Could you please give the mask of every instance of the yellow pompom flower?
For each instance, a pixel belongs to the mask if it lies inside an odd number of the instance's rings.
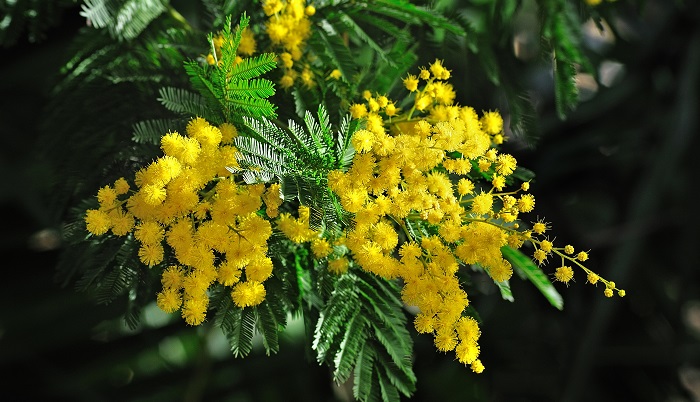
[[[455,354],[459,362],[463,364],[470,364],[474,362],[477,358],[480,352],[480,346],[475,342],[469,342],[461,341],[455,349]]]
[[[397,115],[399,113],[400,109],[397,108],[393,102],[389,103],[388,103],[385,108],[385,113],[388,117],[392,117]]]
[[[479,215],[483,215],[488,214],[492,212],[493,200],[493,196],[489,193],[484,193],[482,192],[473,198],[471,208],[472,212]]]
[[[594,285],[599,281],[600,277],[596,274],[592,272],[589,272],[587,275],[587,280],[589,283]]]
[[[481,361],[478,359],[471,364],[471,367],[472,371],[478,374],[482,373],[483,372],[485,368]]]
[[[106,186],[99,189],[97,194],[97,198],[99,203],[102,207],[111,207],[117,199],[117,192],[111,186]]]
[[[217,278],[218,282],[226,286],[232,286],[239,282],[242,271],[239,263],[235,261],[230,261],[230,258],[224,262],[220,264]]]
[[[333,251],[331,244],[325,239],[319,238],[321,239],[316,239],[312,241],[311,245],[311,249],[314,255],[314,257],[318,259],[326,257]]]
[[[337,259],[331,260],[328,261],[328,268],[330,272],[335,274],[340,275],[348,271],[349,263],[348,258],[342,257]]]
[[[165,290],[166,289],[181,289],[183,285],[184,275],[183,269],[178,266],[174,265],[170,266],[164,270],[161,276],[161,282]]]
[[[548,225],[544,222],[539,221],[533,224],[533,226],[532,231],[537,234],[543,234],[548,229]]]
[[[457,189],[459,195],[463,196],[472,193],[474,189],[474,185],[469,179],[463,178],[458,181]]]
[[[479,171],[480,169],[482,172],[486,172],[491,168],[492,162],[485,158],[480,158],[478,162]]]
[[[315,86],[314,76],[313,72],[308,68],[306,68],[300,73],[300,78],[302,82],[307,88],[311,88]]]
[[[135,221],[134,217],[131,213],[127,212],[126,213],[121,209],[117,209],[110,212],[109,217],[113,225],[111,229],[114,234],[118,236],[124,236],[131,232],[134,227]]]
[[[567,254],[573,254],[574,252],[574,247],[571,245],[566,245],[564,248],[564,252]]]
[[[359,119],[365,117],[368,113],[366,105],[362,104],[354,104],[349,107],[349,112],[354,119]]]
[[[517,207],[519,211],[525,213],[530,212],[534,209],[535,203],[535,197],[531,194],[524,194],[517,200]]]
[[[374,141],[375,135],[371,132],[364,129],[360,129],[355,132],[352,137],[352,142],[353,146],[357,152],[362,153],[369,152],[372,148]]]
[[[122,178],[117,179],[114,184],[114,188],[117,195],[121,195],[125,194],[129,191],[130,187],[128,182],[127,182],[125,178],[121,177]]]
[[[399,250],[399,254],[403,260],[417,259],[422,255],[422,251],[421,247],[417,244],[413,242],[405,242]]]
[[[588,260],[588,254],[584,251],[582,251],[578,253],[576,257],[577,260],[583,262],[587,260]]]
[[[287,74],[283,75],[279,82],[281,87],[284,89],[288,89],[292,87],[294,85],[295,75],[292,74],[288,72]]]
[[[556,280],[563,283],[567,283],[573,279],[574,273],[572,268],[568,266],[564,266],[557,268],[554,275]]]
[[[398,242],[398,234],[390,224],[385,221],[381,221],[374,225],[372,239],[384,250],[393,250],[397,246]]]
[[[434,330],[434,323],[435,321],[434,316],[422,313],[418,313],[414,319],[414,326],[417,332],[426,334],[427,333],[432,333]]]
[[[249,27],[246,27],[243,31],[241,35],[241,39],[236,53],[246,56],[251,56],[255,53],[256,49],[256,42],[253,33]]]
[[[263,302],[266,295],[266,291],[262,283],[253,281],[248,281],[246,282],[240,282],[235,285],[231,295],[232,299],[237,306],[243,308],[257,305]]]
[[[547,253],[545,252],[541,249],[536,249],[533,254],[533,258],[537,261],[539,265],[542,265],[543,263],[547,258]]]
[[[434,77],[438,79],[448,79],[449,77],[449,71],[446,70],[442,64],[442,60],[436,59],[434,63],[430,64],[429,68]]]
[[[172,313],[180,309],[182,302],[182,297],[180,293],[177,289],[171,288],[163,289],[163,290],[157,294],[156,303],[159,308],[163,311],[167,313]]]
[[[495,174],[497,175],[494,175],[491,182],[494,189],[498,191],[500,191],[504,188],[506,184],[505,177]]]
[[[410,74],[405,78],[404,77],[403,81],[404,86],[408,91],[413,92],[417,91],[419,82],[415,75]]]
[[[110,229],[112,225],[109,217],[107,213],[103,211],[99,210],[87,210],[86,214],[84,219],[86,224],[86,228],[91,234],[96,235],[102,235],[106,233]]]
[[[457,339],[456,335],[452,329],[448,331],[440,331],[436,334],[434,339],[434,343],[436,347],[439,351],[444,352],[454,350],[457,345]]]
[[[257,258],[249,262],[249,264],[245,267],[246,279],[249,281],[262,282],[269,278],[272,274],[273,266],[272,260],[266,256],[261,258]]]
[[[141,194],[142,192],[144,202],[148,205],[155,206],[162,204],[165,199],[167,194],[166,189],[162,186],[154,184],[147,184],[141,188]]]
[[[163,247],[159,242],[154,244],[143,244],[139,249],[138,254],[141,261],[147,266],[152,267],[158,264],[163,261],[164,252]]]
[[[337,80],[340,80],[342,77],[342,72],[338,69],[333,69],[329,75],[329,78]]]
[[[284,4],[281,0],[264,0],[262,6],[264,13],[268,16],[278,13],[283,10]]]
[[[553,244],[551,241],[547,240],[542,240],[540,244],[540,248],[546,253],[550,253],[551,252],[553,248]]]
[[[182,316],[188,325],[196,326],[202,324],[206,317],[206,313],[208,305],[208,299],[205,294],[202,296],[187,298],[182,307]]]
[[[515,170],[517,166],[517,161],[512,155],[508,154],[500,154],[496,159],[496,172],[501,175],[506,176],[512,174]]]
[[[164,237],[164,230],[162,226],[157,222],[153,221],[144,221],[137,225],[134,231],[134,235],[136,239],[145,244],[151,244],[158,243],[162,241]]]
[[[498,112],[493,111],[489,111],[484,113],[481,119],[482,128],[487,134],[494,135],[501,133],[503,129],[503,120],[501,116]]]
[[[238,131],[236,127],[231,123],[225,122],[218,127],[222,135],[221,142],[225,144],[230,144],[234,138],[238,137]]]

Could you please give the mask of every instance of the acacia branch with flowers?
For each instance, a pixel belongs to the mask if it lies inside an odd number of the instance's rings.
[[[137,163],[133,175],[124,175],[101,187],[66,228],[77,250],[104,250],[102,262],[81,272],[81,288],[99,291],[107,302],[125,293],[133,294],[127,322],[136,325],[140,307],[153,300],[166,313],[179,314],[189,326],[217,324],[226,335],[236,356],[246,356],[252,349],[253,335],[258,332],[268,353],[279,350],[279,335],[292,315],[302,315],[314,332],[310,342],[319,362],[330,365],[335,382],[354,381],[354,396],[361,400],[398,400],[400,395],[412,395],[417,380],[411,367],[412,339],[406,326],[409,319],[418,333],[431,335],[439,352],[450,352],[476,374],[485,370],[480,354],[481,323],[469,303],[475,296],[463,278],[484,273],[494,281],[506,299],[512,299],[509,282],[515,269],[530,279],[554,306],[562,309],[562,299],[540,267],[551,258],[558,261],[551,278],[568,285],[579,268],[591,284],[603,283],[605,297],[626,292],[583,265],[589,254],[570,245],[559,247],[547,236],[548,222],[528,217],[535,209],[535,197],[529,191],[533,174],[499,149],[507,138],[503,117],[498,111],[479,112],[456,102],[457,95],[450,81],[454,72],[439,58],[416,70],[405,39],[411,24],[423,23],[458,34],[465,32],[436,11],[399,1],[380,1],[372,12],[362,15],[363,2],[313,5],[300,0],[266,0],[260,9],[246,11],[235,28],[229,16],[220,32],[208,35],[207,53],[183,63],[192,89],[162,88],[160,102],[180,119],[144,121],[134,126],[134,140],[157,148],[150,160],[135,153],[126,157]],[[351,56],[363,42],[372,54],[368,60],[382,72],[378,77],[367,73]],[[373,29],[383,28],[392,40],[381,45],[365,33],[358,21],[363,20]],[[391,63],[386,56],[399,52],[409,55]]]

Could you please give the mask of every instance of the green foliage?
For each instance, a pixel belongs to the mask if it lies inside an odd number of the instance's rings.
[[[212,116],[212,122],[217,123],[240,121],[241,116],[264,117],[275,117],[275,106],[265,98],[274,95],[274,85],[270,80],[257,77],[270,71],[276,67],[275,55],[271,53],[265,53],[251,58],[245,59],[240,63],[236,64],[236,51],[240,43],[242,32],[248,25],[250,18],[244,14],[241,18],[240,22],[235,31],[231,30],[231,17],[227,19],[222,32],[223,44],[221,48],[221,59],[216,58],[214,49],[213,36],[209,37],[215,62],[215,67],[204,67],[195,61],[189,61],[185,63],[185,70],[190,79],[192,86],[197,90],[211,110],[220,110],[224,116],[220,117]],[[175,110],[184,110],[181,104],[175,106]]]
[[[85,17],[91,24],[97,28],[106,28],[110,34],[114,39],[123,40],[133,39],[140,35],[152,21],[166,11],[168,7],[169,0],[128,0],[124,1],[110,0],[85,0],[82,9],[81,16]]]
[[[343,275],[337,282],[333,292],[321,311],[314,333],[313,349],[316,350],[318,362],[332,365],[334,380],[341,384],[352,377],[354,397],[362,401],[399,401],[399,393],[409,397],[415,389],[416,378],[413,372],[410,358],[412,354],[412,340],[406,328],[406,318],[402,308],[398,289],[395,284],[372,275],[357,271]]]
[[[61,15],[64,9],[75,5],[78,0],[57,0],[51,1],[31,0],[0,1],[0,46],[7,47],[14,45],[26,31],[28,41],[34,43],[45,39],[47,30],[57,25],[61,22]]]
[[[281,185],[286,200],[297,199],[302,205],[310,206],[316,225],[325,217],[326,225],[332,226],[347,218],[339,208],[334,196],[327,189],[327,175],[330,170],[347,168],[354,153],[350,140],[352,134],[357,127],[357,121],[351,121],[346,115],[337,131],[333,131],[328,113],[322,103],[317,112],[318,120],[308,110],[304,116],[305,128],[290,119],[286,127],[267,119],[245,119],[246,126],[250,131],[250,136],[240,136],[233,141],[239,151],[238,158],[240,169],[230,169],[234,172],[241,172],[247,182],[269,181],[274,177]]]
[[[591,67],[587,58],[583,53],[581,47],[581,21],[571,2],[564,0],[539,0],[539,6],[542,11],[542,37],[550,45],[554,74],[556,108],[560,118],[564,119],[567,113],[574,109],[578,102],[578,92],[574,80],[576,72],[575,66],[579,66],[585,71],[590,71]]]
[[[541,268],[534,264],[530,258],[526,256],[520,251],[507,246],[500,248],[503,255],[512,265],[514,270],[519,276],[532,282],[538,290],[542,293],[552,306],[563,311],[563,299]]]

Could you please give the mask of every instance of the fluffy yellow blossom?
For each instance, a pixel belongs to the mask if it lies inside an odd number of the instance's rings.
[[[183,269],[179,266],[174,265],[167,268],[163,271],[161,278],[161,282],[164,289],[181,289],[183,285],[184,275]]]
[[[129,183],[127,182],[125,178],[121,177],[122,178],[117,179],[114,184],[114,189],[117,195],[121,195],[125,194],[129,191],[130,187]]]
[[[180,293],[177,289],[169,288],[163,290],[157,294],[156,302],[158,307],[163,311],[167,313],[172,313],[180,309],[182,302],[182,297]]]
[[[208,304],[208,300],[205,295],[201,297],[197,297],[191,298],[186,299],[182,307],[182,316],[188,325],[194,326],[199,325],[205,321]]]
[[[518,200],[516,205],[519,211],[525,213],[530,212],[534,209],[535,203],[535,199],[533,195],[529,194],[523,194]]]
[[[595,285],[599,280],[600,279],[598,275],[592,272],[589,272],[587,275],[587,281],[591,284]]]
[[[356,119],[359,119],[367,116],[368,113],[366,105],[362,104],[353,104],[352,106],[351,104],[349,111],[352,117]]]
[[[490,111],[484,113],[481,119],[481,123],[484,130],[487,134],[494,135],[501,133],[503,129],[503,120],[501,116],[498,112]]]
[[[492,212],[493,198],[492,194],[483,192],[473,197],[472,202],[471,209],[475,214],[480,215],[488,214]]]
[[[312,241],[311,245],[311,249],[313,253],[315,258],[323,258],[328,256],[333,250],[331,244],[325,239],[319,238],[321,239],[316,239]]]
[[[328,265],[329,271],[335,274],[339,275],[347,272],[349,266],[349,262],[347,258],[341,256],[341,258],[330,260],[328,261]]]
[[[564,266],[557,268],[555,271],[555,279],[560,282],[567,283],[573,279],[574,273],[572,268],[568,266]]]
[[[97,196],[98,201],[101,206],[108,207],[112,206],[117,199],[117,192],[113,188],[109,186],[105,186],[98,191]]]
[[[147,266],[151,267],[158,264],[163,261],[164,252],[163,247],[160,243],[150,244],[147,243],[142,245],[139,249],[138,254],[141,261]]]
[[[342,73],[339,69],[335,69],[329,74],[329,78],[335,79],[336,80],[340,80],[342,77]]]
[[[405,78],[404,77],[403,81],[404,86],[408,91],[413,92],[417,91],[419,82],[416,76],[410,74]]]
[[[545,232],[548,228],[548,227],[547,223],[539,221],[535,223],[534,222],[532,230],[534,233],[541,234],[545,233]]]
[[[252,56],[256,52],[256,48],[257,44],[253,33],[249,27],[246,27],[243,31],[241,35],[241,39],[237,51],[238,54],[246,56]]]
[[[99,210],[87,210],[86,212],[85,219],[86,227],[89,232],[94,235],[102,235],[108,232],[111,226],[110,218],[106,212]]]
[[[517,161],[512,155],[506,154],[501,154],[497,156],[496,163],[496,172],[501,175],[506,176],[512,174],[515,170],[517,165]]]
[[[111,222],[112,226],[111,228],[113,233],[118,236],[125,236],[133,230],[135,222],[134,216],[130,212],[125,212],[120,208],[109,212],[109,218]]]
[[[266,290],[262,283],[253,281],[249,281],[245,282],[240,282],[234,286],[234,288],[231,294],[232,299],[238,307],[246,307],[255,306],[262,303],[266,295]]]

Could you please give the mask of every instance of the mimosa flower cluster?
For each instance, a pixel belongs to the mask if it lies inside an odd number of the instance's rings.
[[[166,312],[180,312],[189,325],[200,325],[205,319],[209,301],[208,290],[217,283],[230,289],[231,299],[239,307],[256,306],[265,299],[266,291],[264,283],[272,274],[273,264],[267,253],[267,243],[272,231],[269,218],[277,215],[282,202],[279,184],[240,184],[226,168],[236,166],[236,148],[230,144],[238,132],[233,125],[226,123],[216,127],[198,117],[188,123],[185,136],[175,132],[166,133],[160,141],[164,155],[136,173],[132,183],[121,177],[112,185],[101,188],[97,195],[99,208],[86,211],[85,221],[88,232],[96,236],[108,234],[131,237],[140,244],[138,255],[142,263],[148,267],[165,266],[162,272],[162,289],[157,296],[157,305]],[[267,217],[261,213],[264,204]]]
[[[279,82],[280,86],[285,89],[291,88],[296,80],[300,79],[305,86],[312,87],[315,83],[313,73],[307,64],[301,61],[304,55],[305,42],[311,34],[311,22],[308,17],[314,15],[316,11],[313,5],[306,5],[306,0],[263,0],[263,10],[268,19],[265,25],[265,30],[275,50],[278,54],[284,73]]]
[[[364,92],[364,102],[352,105],[349,110],[353,117],[364,121],[366,127],[353,134],[352,143],[357,152],[348,171],[334,170],[328,176],[329,187],[337,194],[344,209],[354,214],[354,223],[345,235],[347,245],[355,262],[366,270],[387,279],[401,278],[403,302],[419,308],[413,324],[418,332],[432,334],[436,348],[443,352],[454,351],[458,360],[479,373],[485,369],[479,358],[479,325],[465,312],[470,302],[456,275],[464,265],[480,266],[496,282],[507,281],[514,271],[500,250],[505,246],[520,248],[526,241],[535,246],[534,259],[540,264],[553,254],[562,257],[562,266],[556,269],[554,279],[566,283],[573,279],[573,269],[563,263],[567,261],[585,269],[590,283],[605,282],[605,296],[611,296],[616,284],[602,279],[580,264],[588,258],[585,251],[574,255],[573,247],[556,248],[544,235],[548,225],[537,221],[531,229],[524,229],[516,222],[520,214],[531,212],[536,204],[527,181],[511,192],[504,189],[516,181],[511,177],[518,165],[513,155],[498,152],[495,146],[503,142],[503,120],[498,112],[485,112],[480,117],[472,107],[454,105],[455,93],[448,81],[450,73],[438,59],[427,68],[422,68],[418,76],[410,75],[404,80],[404,86],[412,95],[411,109],[402,114],[387,96]]]

